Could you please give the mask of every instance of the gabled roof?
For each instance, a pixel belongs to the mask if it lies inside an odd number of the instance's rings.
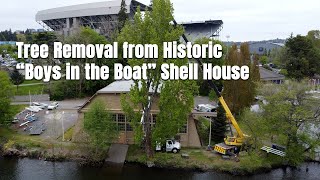
[[[269,70],[262,67],[259,67],[260,75],[260,79],[263,81],[278,80],[284,80],[285,78],[285,76]]]

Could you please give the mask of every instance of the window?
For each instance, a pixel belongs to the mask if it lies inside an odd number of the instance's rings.
[[[112,114],[112,117],[113,121],[117,122],[117,114]]]
[[[132,126],[128,123],[126,123],[126,131],[133,131],[133,130]]]
[[[118,123],[118,130],[121,131],[125,131],[125,123]]]
[[[123,114],[118,114],[118,122],[125,122],[125,115]]]
[[[156,114],[152,114],[152,123],[155,124],[156,124],[157,115]]]
[[[179,133],[187,133],[187,124],[183,125],[179,130]]]

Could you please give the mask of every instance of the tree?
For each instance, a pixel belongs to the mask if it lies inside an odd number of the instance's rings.
[[[64,63],[68,62],[74,65],[78,65],[80,68],[80,79],[77,81],[72,81],[62,80],[54,84],[52,95],[51,97],[56,100],[61,100],[65,98],[74,98],[86,96],[90,96],[97,92],[97,91],[111,83],[113,78],[113,67],[115,60],[111,59],[99,58],[93,57],[95,58],[77,59],[68,59],[60,60]],[[64,43],[69,44],[86,44],[84,45],[93,44],[106,44],[108,43],[105,37],[99,34],[91,28],[87,27],[82,27],[79,31],[72,35],[68,37],[64,40]],[[85,79],[84,71],[84,67],[86,63],[95,63],[95,65],[100,66],[105,65],[109,66],[110,70],[110,76],[108,80],[98,80],[94,81]]]
[[[19,85],[23,83],[24,81],[25,80],[23,75],[15,68],[11,74],[10,75],[11,81],[15,86],[16,84],[17,90],[18,92],[18,89]]]
[[[118,14],[118,31],[120,32],[121,30],[124,26],[128,18],[128,16],[126,6],[125,0],[122,0],[121,3],[120,10]]]
[[[207,80],[203,80],[202,76],[200,74],[200,77],[197,83],[199,87],[199,95],[203,96],[207,96],[211,94],[214,94],[214,91],[209,92],[211,88],[210,88]],[[220,66],[224,64],[225,62],[225,58],[223,57],[219,59],[213,58],[207,58],[201,59],[203,63],[211,63],[213,67],[214,66],[216,65]],[[208,44],[209,41],[213,41],[208,38],[204,37],[205,38],[200,38],[196,40],[195,39],[195,44]],[[216,79],[215,84],[221,92],[223,85],[223,84],[222,80],[217,80]],[[227,49],[223,43],[217,40],[215,40],[214,39],[213,44],[221,44],[223,47],[223,54],[225,54]]]
[[[250,78],[247,80],[236,80],[224,81],[223,85],[224,85],[223,91],[222,93],[226,101],[229,106],[232,113],[234,113],[239,114],[244,108],[248,107],[253,103],[256,93],[256,85],[253,79],[258,79],[253,77],[255,76],[250,75]],[[232,65],[245,66],[252,67],[251,59],[250,58],[249,47],[248,43],[244,43],[240,45],[240,52],[235,44],[229,50],[228,57],[226,60],[226,65],[234,66]],[[255,68],[259,68],[257,67],[255,66]]]
[[[255,143],[259,144],[266,143],[266,139],[270,139],[270,143],[276,143],[286,147],[286,160],[292,165],[296,165],[303,161],[306,154],[311,153],[320,145],[320,133],[316,129],[320,128],[319,126],[320,116],[320,102],[310,94],[306,93],[310,88],[307,82],[298,82],[290,81],[282,85],[270,84],[266,84],[259,89],[259,95],[263,96],[266,103],[261,103],[260,106],[261,110],[257,113],[250,112],[249,110],[244,113],[245,118],[242,118],[246,125],[248,125],[251,132],[251,136],[256,139]]]
[[[259,82],[260,80],[260,72],[258,59],[258,55],[254,54],[253,57],[253,63],[251,65],[250,72],[252,79],[253,82]]]
[[[91,139],[92,144],[96,147],[96,152],[97,154],[98,150],[103,150],[109,144],[118,136],[118,132],[116,122],[115,124],[111,114],[106,110],[106,105],[102,100],[98,100],[94,102],[93,102],[92,106],[91,106],[89,111],[85,114],[84,121],[84,129],[89,135]]]
[[[223,142],[223,141],[225,137],[227,121],[226,120],[225,112],[221,104],[219,102],[217,110],[217,118],[214,119],[212,123],[212,138],[213,142],[218,143]]]
[[[189,95],[195,91],[193,87],[195,86],[192,81],[163,81],[160,79],[161,71],[160,67],[165,62],[169,62],[176,63],[176,65],[182,65],[187,63],[187,60],[165,60],[163,57],[163,42],[171,42],[179,39],[183,32],[183,30],[181,26],[174,27],[171,23],[173,19],[173,10],[172,5],[169,0],[154,0],[152,11],[146,11],[142,17],[139,7],[136,14],[135,14],[133,23],[126,23],[118,37],[119,44],[126,42],[137,44],[157,44],[159,48],[159,59],[129,59],[128,62],[129,66],[140,65],[146,62],[156,64],[156,68],[147,72],[148,80],[135,80],[130,92],[126,97],[122,99],[122,106],[127,115],[131,120],[135,131],[136,139],[143,143],[147,157],[151,158],[153,157],[154,149],[152,145],[157,139],[153,138],[153,131],[155,136],[160,135],[160,133],[156,133],[158,127],[167,136],[175,135],[178,131],[178,126],[182,125],[182,120],[186,120],[186,111],[192,109],[193,96]],[[154,129],[151,126],[150,109],[158,98],[160,111],[157,117],[157,124]],[[170,132],[162,126],[172,127],[173,130]],[[168,99],[175,100],[170,102],[178,106],[173,106],[169,103]],[[144,120],[142,124],[140,124],[140,119]],[[161,89],[161,93],[159,95],[159,89]],[[170,124],[165,124],[166,121]]]
[[[10,81],[9,77],[7,73],[3,71],[0,71],[0,125],[7,125],[11,123],[11,119],[13,115],[10,104],[11,103],[12,89],[12,85]]]
[[[311,39],[304,36],[298,35],[295,37],[291,37],[287,40],[286,45],[286,54],[287,52],[286,61],[286,68],[288,72],[288,76],[295,79],[300,80],[301,80],[306,77],[313,77],[315,73],[320,72],[320,55],[319,50],[316,49]]]
[[[312,30],[308,32],[307,37],[308,38],[310,39],[316,48],[320,49],[320,30]]]

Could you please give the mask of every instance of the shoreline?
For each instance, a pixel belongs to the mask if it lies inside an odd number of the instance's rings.
[[[5,150],[4,150],[2,146],[0,152],[0,156],[6,158],[22,158],[37,159],[41,161],[60,162],[74,162],[82,166],[93,167],[97,167],[118,166],[112,164],[106,163],[104,159],[96,160],[86,156],[74,156],[59,154],[55,154],[54,156],[46,151],[41,149],[26,150],[19,150],[15,148],[12,148]],[[267,173],[280,168],[286,169],[287,168],[299,168],[297,167],[293,167],[288,165],[280,164],[275,164],[269,167],[263,167],[257,168],[252,171],[245,170],[240,168],[241,169],[234,167],[232,171],[228,170],[225,170],[221,168],[203,167],[199,167],[193,166],[183,167],[177,166],[167,163],[162,164],[155,161],[153,166],[149,167],[147,162],[134,161],[126,159],[124,166],[126,164],[133,165],[137,165],[146,168],[153,168],[171,170],[187,171],[202,172],[214,172],[227,174],[235,176],[248,176],[260,174]],[[309,159],[307,159],[303,162],[308,163],[320,163],[320,161]]]

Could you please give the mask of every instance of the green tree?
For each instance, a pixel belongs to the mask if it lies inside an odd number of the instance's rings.
[[[244,118],[242,118],[245,123],[249,128],[251,132],[251,136],[256,139],[256,145],[264,144],[268,138],[271,143],[276,143],[286,147],[286,160],[292,165],[296,165],[302,162],[306,154],[312,154],[316,148],[320,146],[320,132],[314,129],[320,128],[318,123],[320,119],[320,112],[319,114],[320,105],[319,101],[306,92],[310,89],[307,82],[303,81],[299,82],[290,81],[281,85],[269,84],[263,85],[259,90],[259,95],[262,95],[267,103],[260,103],[260,111],[257,113],[250,112],[249,110],[244,113]]]
[[[253,82],[259,82],[260,80],[260,72],[259,68],[258,55],[254,54],[253,57],[253,63],[251,65],[250,72],[252,79]]]
[[[118,132],[116,122],[115,124],[111,114],[106,110],[106,105],[102,100],[98,100],[92,103],[89,111],[85,114],[84,121],[84,129],[89,135],[91,139],[92,144],[96,147],[96,153],[98,153],[98,150],[103,150],[118,136]]]
[[[125,0],[122,0],[121,3],[120,10],[118,14],[118,31],[120,32],[121,30],[124,26],[128,18],[128,16],[126,6]]]
[[[320,30],[312,30],[308,32],[307,37],[308,38],[310,39],[316,48],[320,49]]]
[[[186,121],[186,111],[192,109],[193,96],[192,98],[191,95],[194,90],[195,85],[192,85],[193,82],[187,81],[167,81],[163,82],[160,77],[161,73],[161,65],[165,62],[171,62],[177,65],[187,64],[187,60],[165,60],[163,57],[163,42],[171,42],[179,39],[183,32],[183,28],[180,26],[174,27],[171,23],[173,19],[173,10],[171,2],[168,0],[155,0],[153,3],[153,7],[152,11],[146,11],[142,17],[139,7],[134,17],[134,22],[126,24],[118,37],[118,42],[127,42],[135,44],[157,44],[159,48],[159,59],[129,59],[128,62],[130,66],[141,65],[146,62],[155,63],[157,68],[147,72],[148,80],[138,80],[134,81],[134,85],[125,99],[123,97],[122,106],[127,115],[131,118],[133,126],[135,130],[136,140],[144,140],[143,143],[148,158],[153,157],[154,149],[152,145],[157,139],[153,138],[153,129],[156,137],[162,136],[161,133],[156,133],[158,127],[164,131],[161,131],[167,135],[164,136],[175,135],[178,131],[178,126],[182,125],[181,121]],[[159,107],[161,110],[157,117],[157,124],[155,128],[151,127],[150,109],[157,98],[159,101]],[[171,103],[178,105],[180,105],[184,102],[183,106],[171,106],[167,99],[173,99],[177,101]],[[173,131],[170,132],[162,126],[172,127]],[[142,116],[143,123],[139,124]],[[165,118],[172,118],[172,121],[168,121],[171,119],[163,119]],[[167,122],[171,124],[165,124],[160,122]],[[135,113],[133,109],[138,110],[139,111]],[[159,89],[161,89],[161,94],[159,94]],[[170,109],[171,113],[167,113]]]
[[[259,59],[260,63],[263,65],[267,64],[268,62],[268,57],[266,56],[261,56]]]
[[[59,100],[66,98],[74,98],[93,95],[97,91],[111,83],[113,78],[113,67],[115,60],[112,59],[98,58],[95,57],[91,59],[90,58],[80,59],[69,59],[61,60],[63,64],[68,62],[73,65],[76,65],[80,67],[80,79],[77,81],[62,80],[54,84],[52,92],[52,99]],[[89,27],[82,27],[79,31],[72,35],[68,37],[64,40],[64,43],[71,44],[107,44],[108,42],[104,36],[100,35]],[[94,81],[85,79],[84,68],[86,63],[95,63],[95,65],[100,66],[107,65],[110,69],[110,73],[109,71],[110,76],[108,80],[98,80]]]
[[[207,80],[203,80],[202,75],[200,75],[200,77],[197,83],[199,87],[199,95],[203,96],[207,96],[211,94],[214,94],[214,91],[209,92],[211,88],[210,88]],[[201,59],[203,63],[210,63],[214,66],[216,65],[220,66],[224,64],[225,62],[225,57],[223,57],[219,59],[213,58],[209,58]],[[195,44],[208,44],[209,41],[213,41],[208,38],[204,37],[205,38],[200,38],[196,40],[195,39]],[[221,92],[223,85],[223,84],[222,80],[217,80],[216,79],[215,84]],[[212,42],[215,44],[221,44],[223,47],[223,54],[225,54],[227,48],[221,41],[215,40]],[[199,70],[200,72],[200,69]]]
[[[18,92],[18,89],[19,85],[23,83],[24,81],[25,80],[23,75],[15,68],[11,73],[10,75],[11,81],[15,86],[16,84],[17,90]]]
[[[0,71],[0,125],[7,125],[11,123],[11,119],[13,115],[12,110],[10,105],[11,101],[12,93],[12,85],[10,81],[9,77],[7,73],[3,71]]]
[[[317,50],[311,40],[304,36],[298,35],[295,37],[291,37],[287,40],[286,45],[286,54],[287,52],[286,61],[286,68],[288,72],[288,76],[295,79],[300,80],[306,77],[313,77],[315,73],[320,72],[320,54],[318,50]]]
[[[256,85],[253,79],[254,76],[250,75],[250,78],[247,80],[234,80],[224,81],[223,85],[224,85],[223,91],[222,93],[232,113],[234,113],[239,114],[244,108],[248,107],[253,103],[256,93]],[[244,43],[240,45],[240,52],[235,44],[229,50],[228,57],[226,60],[226,65],[229,65],[234,66],[232,65],[245,66],[252,67],[252,65],[249,51],[249,47],[248,43]]]
[[[219,102],[217,110],[217,118],[214,118],[213,122],[212,123],[212,141],[216,143],[218,143],[223,142],[223,141],[225,137],[227,121],[226,120],[225,112],[221,104]]]

